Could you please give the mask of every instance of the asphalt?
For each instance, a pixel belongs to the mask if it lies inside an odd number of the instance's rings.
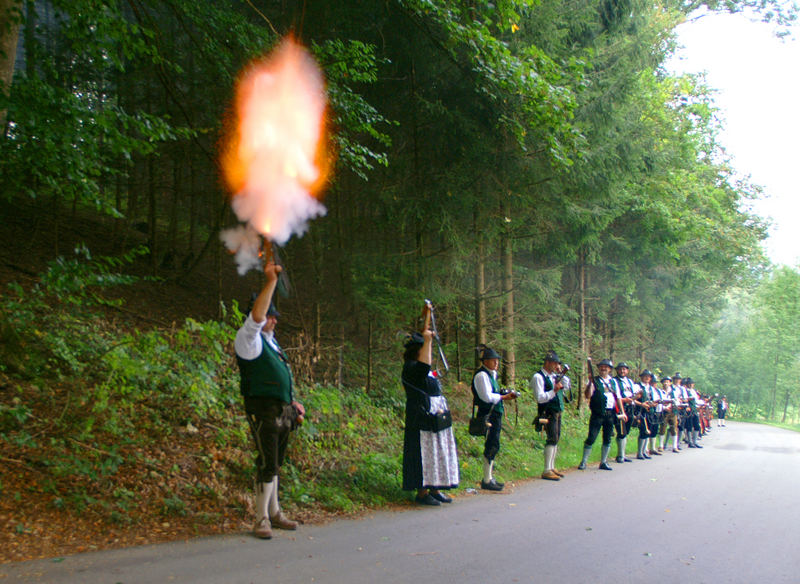
[[[271,541],[256,540],[248,534],[77,555],[59,559],[0,565],[0,582],[95,583],[291,583],[372,584],[411,583],[452,584],[533,582],[584,583],[800,583],[800,434],[767,426],[729,422],[725,428],[716,428],[702,441],[703,449],[686,449],[649,460],[613,465],[613,472],[598,470],[596,464],[585,471],[570,470],[560,482],[537,480],[509,487],[503,493],[462,495],[449,505],[398,512],[380,512],[355,520],[340,521],[320,526],[302,526],[297,532],[278,532]]]

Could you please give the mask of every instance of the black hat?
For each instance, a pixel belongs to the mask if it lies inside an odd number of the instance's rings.
[[[646,369],[639,374],[639,376],[640,378],[645,376],[649,376],[652,378],[654,378],[654,376],[652,372],[650,370]]]
[[[677,372],[673,375],[673,379],[682,379],[681,374]]]
[[[683,380],[686,385],[689,385],[694,383],[694,382],[691,377],[688,377]]]
[[[280,317],[280,314],[273,303],[270,303],[270,305],[267,311],[266,315],[269,316],[273,316],[276,318]]]
[[[488,347],[483,347],[479,359],[483,361],[491,359],[501,359],[501,356],[494,350]]]
[[[408,348],[409,347],[415,345],[424,345],[424,339],[422,335],[418,332],[414,332],[407,336],[404,342],[404,347]]]
[[[551,361],[549,362],[561,363],[561,361],[559,357],[556,353],[555,351],[551,350],[546,353],[544,360],[546,362]]]
[[[609,366],[607,367],[612,368],[614,367],[613,362],[609,359],[603,359],[598,363],[598,367],[603,366]]]
[[[623,362],[621,362],[617,364],[616,369],[618,370],[621,368],[626,368],[630,369],[630,368],[627,363]]]
[[[666,381],[672,381],[672,378],[668,377],[670,376],[666,376],[661,379],[661,381],[662,383]]]

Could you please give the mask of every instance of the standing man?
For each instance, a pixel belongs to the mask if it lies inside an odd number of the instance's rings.
[[[266,281],[243,325],[237,332],[234,345],[240,372],[240,391],[243,396],[245,411],[257,451],[256,466],[255,536],[262,539],[271,539],[273,528],[296,530],[297,523],[288,519],[281,511],[278,498],[278,473],[284,460],[290,432],[302,422],[305,412],[303,406],[294,400],[292,373],[286,357],[275,339],[274,334],[279,314],[271,302],[281,268],[270,261],[264,268]]]
[[[724,394],[717,402],[717,407],[718,427],[722,427],[725,426],[724,422],[728,407],[727,400]]]
[[[642,460],[650,458],[646,450],[648,439],[657,434],[658,426],[656,419],[655,412],[656,388],[651,385],[653,377],[652,372],[646,369],[640,373],[640,381],[634,403],[639,409],[639,432],[637,454],[637,459]]]
[[[615,377],[621,396],[621,400],[626,416],[625,420],[619,418],[615,420],[615,426],[617,434],[617,454],[616,463],[633,462],[625,456],[626,452],[627,437],[632,426],[633,420],[634,384],[632,380],[628,377],[629,367],[626,362],[621,362],[616,366],[617,376]]]
[[[618,407],[621,402],[621,398],[616,381],[611,375],[613,364],[608,358],[598,362],[599,375],[590,380],[585,389],[585,397],[589,401],[591,413],[587,438],[584,443],[583,458],[577,469],[584,470],[588,462],[592,447],[601,429],[603,433],[600,469],[605,470],[612,470],[607,461],[611,446],[611,439],[614,434],[614,423],[618,415],[615,410],[619,408],[619,416],[624,417],[624,411]]]
[[[679,404],[677,411],[678,430],[677,439],[677,449],[682,451],[681,442],[681,438],[686,438],[687,432],[688,405],[687,400],[687,394],[682,384],[683,382],[682,377],[678,371],[672,377],[672,394],[677,397]]]
[[[542,426],[547,435],[544,451],[544,470],[541,476],[547,480],[558,481],[564,475],[554,468],[561,428],[561,418],[564,405],[563,383],[559,377],[561,362],[555,351],[549,351],[545,356],[542,369],[533,375],[530,384],[538,404],[537,425],[540,420],[548,420]]]
[[[694,387],[694,382],[689,376],[685,381],[685,389],[689,413],[687,417],[686,432],[689,448],[704,448],[698,442],[700,431],[700,418],[699,403],[700,399],[698,394]]]
[[[672,441],[672,452],[677,454],[680,450],[678,443],[679,429],[679,411],[681,407],[681,400],[679,392],[672,386],[672,380],[669,376],[662,378],[662,391],[667,397],[668,403],[666,411],[665,422],[666,430],[662,438],[667,437]]]
[[[494,460],[500,449],[500,436],[504,409],[503,402],[517,398],[516,392],[502,392],[497,381],[497,375],[500,363],[500,355],[492,349],[483,346],[479,357],[482,364],[473,377],[471,388],[473,396],[473,405],[477,407],[477,416],[483,416],[488,415],[489,429],[486,436],[483,455],[484,459],[484,475],[481,485],[482,489],[494,491],[502,491],[504,483],[496,481],[493,475],[493,468]]]

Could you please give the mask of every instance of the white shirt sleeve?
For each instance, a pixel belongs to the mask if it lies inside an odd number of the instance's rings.
[[[485,371],[480,371],[475,378],[475,386],[477,394],[481,400],[487,403],[494,404],[500,402],[502,397],[499,393],[495,393],[494,394],[489,376]]]
[[[543,376],[540,371],[532,376],[530,384],[534,392],[538,403],[546,403],[553,399],[556,395],[555,390],[545,391],[545,385]]]
[[[266,320],[260,322],[254,321],[251,314],[249,314],[242,326],[237,332],[234,343],[234,348],[237,355],[244,359],[251,360],[257,358],[261,353],[263,345],[260,332]]]

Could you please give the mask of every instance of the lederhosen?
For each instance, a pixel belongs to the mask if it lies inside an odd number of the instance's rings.
[[[687,400],[689,405],[690,411],[687,422],[687,429],[694,430],[699,432],[701,428],[700,423],[699,414],[696,397],[695,399],[696,392],[691,389],[687,389]]]
[[[270,482],[277,474],[284,461],[289,435],[295,424],[295,411],[290,404],[293,400],[293,383],[291,371],[287,360],[280,348],[276,351],[262,335],[262,350],[258,357],[249,361],[236,355],[240,370],[240,391],[243,397],[246,416],[257,451],[256,466],[257,482]]]
[[[680,426],[680,406],[675,402],[680,402],[680,396],[677,390],[672,386],[668,392],[665,392],[668,400],[671,402],[671,411],[666,414],[665,419],[665,432],[675,435],[679,432]]]
[[[616,419],[616,414],[613,405],[609,409],[606,392],[615,393],[615,381],[612,377],[607,384],[603,382],[602,377],[596,376],[594,379],[595,392],[600,392],[602,395],[602,402],[593,393],[592,397],[596,400],[594,403],[599,405],[592,406],[592,400],[590,397],[590,405],[591,413],[589,423],[589,429],[587,437],[584,443],[584,447],[591,448],[602,428],[603,440],[602,442],[604,446],[610,445],[614,434],[614,423]]]
[[[639,438],[646,438],[650,436],[651,426],[651,422],[650,411],[643,406],[634,405],[635,416],[634,417],[636,425],[639,431]],[[647,385],[637,384],[642,391],[642,395],[639,401],[644,402],[650,401],[652,397]]]
[[[552,399],[544,403],[538,403],[538,418],[549,420],[543,427],[546,433],[546,445],[557,445],[560,439],[561,425],[561,417],[563,409],[563,395],[559,391]],[[542,369],[534,375],[541,375],[543,378],[545,392],[553,391],[554,387],[551,379]]]
[[[677,386],[674,390],[676,396],[681,403],[677,410],[678,414],[678,430],[680,431],[688,429],[688,419],[689,415],[687,411],[685,402],[687,397],[683,386]]]
[[[472,380],[471,389],[473,396],[473,405],[477,407],[477,416],[484,416],[489,414],[488,420],[491,425],[486,436],[483,454],[487,461],[493,461],[500,449],[500,436],[504,409],[502,399],[493,405],[480,399],[475,386],[475,379],[480,372],[485,372],[487,375],[491,384],[493,393],[500,394],[499,387],[496,380],[491,371],[486,368],[481,366],[476,372]]]
[[[633,403],[624,404],[624,410],[627,417],[627,422],[615,417],[615,428],[619,439],[625,438],[629,433],[633,423]],[[616,376],[614,378],[620,390],[620,395],[624,398],[632,398],[634,394],[632,387],[632,381],[628,378],[623,378]],[[626,379],[629,383],[624,383]]]
[[[650,430],[648,437],[653,438],[659,435],[659,431],[663,415],[663,406],[661,403],[657,403],[649,409],[645,415],[647,419]],[[650,391],[650,399],[654,402],[661,402],[664,398],[660,389],[655,386],[647,386]]]

